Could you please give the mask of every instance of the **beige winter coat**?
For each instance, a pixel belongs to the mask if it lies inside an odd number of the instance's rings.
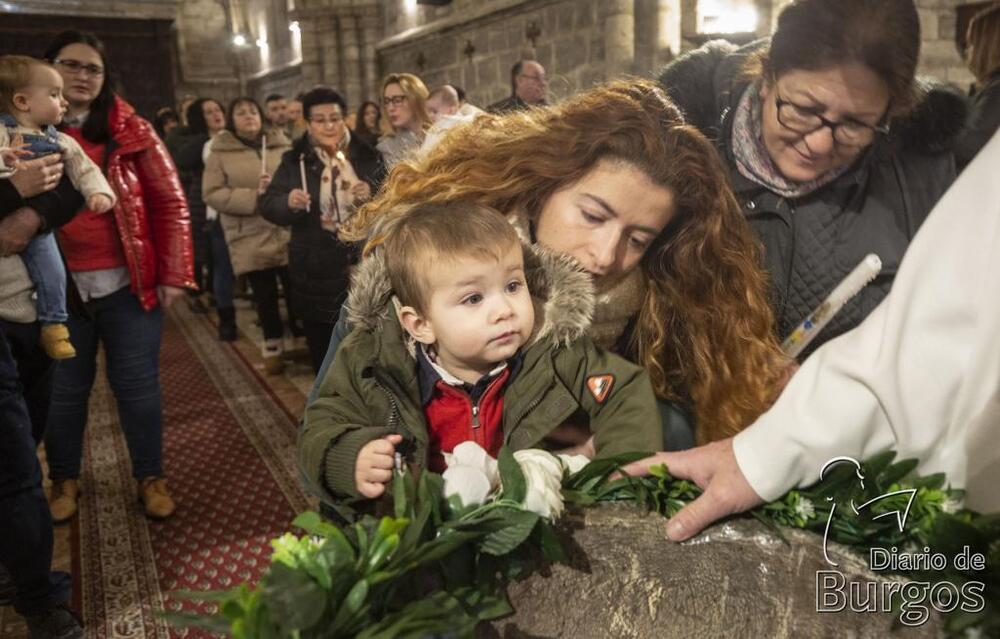
[[[258,196],[257,190],[261,171],[261,149],[249,147],[228,131],[223,131],[212,141],[203,176],[203,198],[205,203],[218,211],[235,274],[239,275],[249,272],[287,265],[290,231],[286,228],[274,225],[262,218],[256,211]],[[273,175],[279,164],[282,156],[290,147],[290,143],[282,133],[270,130],[267,135],[266,165],[268,173]]]

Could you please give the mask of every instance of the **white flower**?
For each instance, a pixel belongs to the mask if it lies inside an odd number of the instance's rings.
[[[514,457],[519,464],[526,479],[527,491],[523,505],[525,509],[550,519],[555,519],[562,513],[564,506],[561,491],[563,468],[559,460],[548,452],[536,449],[529,449],[514,452]]]
[[[804,498],[800,498],[794,509],[796,515],[807,520],[812,519],[815,515],[815,509],[813,503],[808,499]]]
[[[480,446],[476,443],[471,441],[465,441],[454,447],[452,453],[444,453],[445,461],[448,467],[456,465],[471,466],[482,471],[490,481],[491,487],[497,487],[500,481],[497,461],[493,458]]]
[[[961,509],[962,505],[962,501],[959,499],[951,498],[947,498],[942,502],[941,509],[944,513],[951,514],[955,514]]]
[[[563,466],[568,472],[569,475],[574,475],[590,463],[591,459],[586,456],[580,454],[574,455],[559,454],[557,456]]]
[[[457,495],[463,506],[481,505],[492,490],[490,480],[482,470],[469,465],[454,465],[449,467],[443,472],[444,486],[444,494],[446,498]]]
[[[981,629],[976,627],[970,627],[966,629],[964,635],[967,639],[980,639],[983,637],[983,633]]]
[[[448,467],[442,475],[444,482],[444,494],[446,498],[457,495],[463,506],[478,505],[484,503],[487,497],[499,483],[499,474],[497,461],[490,456],[484,449],[474,442],[466,441],[454,447],[452,453],[443,453]]]

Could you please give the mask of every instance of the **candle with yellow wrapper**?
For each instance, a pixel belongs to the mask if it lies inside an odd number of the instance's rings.
[[[846,302],[856,295],[880,273],[882,266],[880,258],[874,254],[868,254],[833,291],[785,340],[782,345],[785,354],[793,358],[798,356],[840,310]]]

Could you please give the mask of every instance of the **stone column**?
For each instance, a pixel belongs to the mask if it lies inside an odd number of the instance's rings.
[[[377,7],[373,6],[363,8],[360,18],[361,38],[361,93],[358,97],[361,102],[367,99],[377,99],[380,89],[380,78],[378,73],[376,49],[375,48],[378,38],[379,17]]]
[[[359,41],[359,22],[357,16],[352,13],[340,17],[341,51],[341,66],[342,70],[341,85],[350,109],[353,110],[363,100],[362,95],[361,81],[362,75],[360,46]]]
[[[680,54],[682,46],[681,29],[681,5],[680,0],[658,0],[658,20],[659,28],[658,32],[657,55],[656,61],[658,65],[664,64]]]
[[[612,78],[622,74],[632,72],[635,59],[635,25],[634,0],[607,0],[602,4],[605,18],[604,25],[604,37],[607,77]]]
[[[322,81],[323,73],[322,57],[323,51],[319,27],[319,20],[315,16],[296,16],[300,25],[302,56],[301,74],[303,91]]]
[[[320,36],[322,56],[322,82],[335,88],[341,87],[340,50],[340,43],[338,35],[337,15],[323,17]]]

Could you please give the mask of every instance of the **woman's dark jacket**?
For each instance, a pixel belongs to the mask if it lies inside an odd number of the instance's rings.
[[[990,140],[1000,127],[1000,70],[998,70],[971,99],[970,106],[970,113],[965,128],[955,146],[955,154],[959,167],[965,167],[986,144]]]
[[[177,168],[179,177],[189,208],[195,260],[198,264],[206,262],[208,248],[206,208],[202,195],[202,178],[204,170],[203,149],[209,138],[208,134],[193,132],[187,127],[178,127],[169,134],[166,143]],[[199,279],[202,274],[196,274]],[[199,281],[199,285],[206,284]]]
[[[894,121],[890,135],[878,138],[851,169],[832,182],[798,199],[784,198],[745,178],[736,168],[731,141],[732,119],[737,105],[750,81],[742,71],[749,54],[768,44],[759,41],[740,48],[717,40],[679,58],[666,67],[658,79],[689,121],[713,141],[729,167],[732,186],[747,219],[764,246],[764,266],[769,274],[779,339],[785,339],[868,253],[878,254],[883,264],[881,274],[842,309],[802,355],[860,323],[887,295],[906,248],[935,203],[956,178],[955,160],[949,150],[965,119],[966,103],[959,93],[937,88],[927,89],[919,106],[903,121]]]
[[[258,208],[261,215],[274,224],[291,227],[288,268],[290,273],[293,304],[303,320],[334,324],[349,287],[349,268],[355,257],[355,248],[340,241],[335,235],[323,229],[320,222],[320,182],[324,166],[313,148],[308,135],[303,135],[283,157],[267,191],[258,199]],[[373,194],[377,191],[386,172],[379,153],[353,136],[348,147],[347,156],[357,175],[371,186]],[[300,158],[304,158],[311,207],[308,212],[291,210],[288,206],[288,195],[290,191],[301,188]]]

